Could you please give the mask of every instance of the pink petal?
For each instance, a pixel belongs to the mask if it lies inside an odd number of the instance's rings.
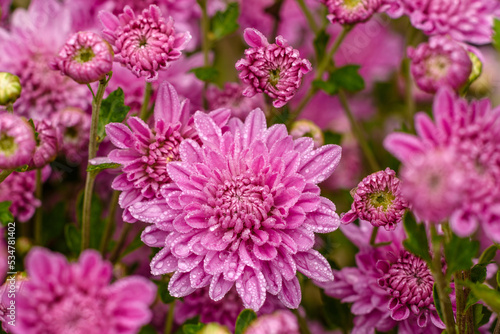
[[[168,288],[171,295],[178,298],[186,296],[190,294],[196,290],[191,287],[190,280],[190,274],[186,273],[176,272],[172,277],[169,282]]]
[[[171,233],[166,231],[161,230],[155,226],[147,226],[144,230],[141,235],[141,239],[147,246],[157,248],[164,247],[165,245],[165,241],[166,237]]]
[[[308,214],[307,215],[303,226],[313,232],[320,233],[328,233],[333,231],[337,229],[340,225],[340,220],[338,216],[335,212],[336,208],[334,204],[328,199],[324,197],[320,197],[320,204],[317,210]]]
[[[282,288],[278,295],[279,300],[288,308],[295,309],[299,307],[301,300],[301,291],[299,282],[297,278],[294,277],[290,280],[284,280],[282,283]]]
[[[163,81],[160,85],[158,90],[158,94],[156,99],[154,111],[154,117],[155,121],[162,119],[167,123],[175,123],[180,121],[181,111],[181,107],[178,95],[174,87],[167,81]]]
[[[439,133],[436,127],[433,122],[427,114],[422,112],[416,114],[415,119],[415,126],[417,134],[422,138],[435,144],[439,144],[439,139],[438,135]]]
[[[120,23],[117,17],[111,13],[106,11],[100,11],[98,15],[99,18],[104,27],[109,30],[114,31],[120,26]]]
[[[421,139],[418,138],[412,135],[401,133],[393,133],[386,137],[383,143],[385,149],[395,156],[397,158],[403,162],[407,162],[413,157],[418,154],[421,154],[424,150],[424,148]]]
[[[191,287],[197,289],[205,287],[209,285],[212,278],[212,276],[208,274],[204,271],[202,266],[199,266],[195,268],[190,272],[190,277]]]
[[[243,148],[249,147],[252,142],[256,141],[261,139],[264,132],[267,128],[265,116],[261,109],[256,109],[252,111],[247,117],[245,123],[242,135],[243,135]]]
[[[222,274],[218,274],[214,276],[213,277],[211,281],[209,291],[209,295],[212,300],[217,301],[221,300],[233,286],[235,282],[225,281]]]
[[[208,114],[213,120],[217,126],[222,127],[227,123],[231,116],[231,109],[225,108],[220,108],[213,111],[212,111]]]
[[[246,28],[243,36],[246,43],[251,47],[265,47],[269,45],[269,43],[267,39],[261,32],[256,29],[252,28]]]
[[[125,125],[121,123],[110,123],[105,126],[106,133],[109,138],[114,145],[119,148],[123,149],[132,147],[134,143],[133,135],[129,128]]]
[[[150,264],[151,270],[151,274],[155,276],[162,275],[167,273],[174,272],[177,268],[177,258],[174,257],[169,248],[164,248],[154,256]]]
[[[130,117],[127,122],[134,134],[139,139],[145,143],[150,143],[148,142],[152,139],[153,135],[150,129],[146,123],[141,119],[137,117]]]
[[[340,161],[342,148],[337,145],[325,145],[301,157],[301,162],[298,173],[304,176],[306,180],[316,184],[323,181],[333,173]]]
[[[246,267],[242,277],[236,283],[236,289],[242,300],[245,308],[249,308],[257,311],[261,308],[265,301],[266,295],[266,281],[262,272]]]
[[[264,262],[262,266],[262,272],[266,280],[266,290],[270,293],[276,296],[281,289],[282,287],[282,277],[280,273],[275,266],[270,265],[270,262]]]
[[[311,249],[306,252],[299,252],[293,256],[298,270],[308,277],[315,280],[322,282],[333,281],[334,278],[332,270],[327,260],[316,250]]]
[[[213,149],[218,150],[220,146],[222,138],[222,133],[220,127],[217,126],[211,117],[206,114],[199,111],[194,114],[194,122],[200,138],[205,145],[207,145]]]
[[[189,168],[185,163],[179,162],[174,161],[167,164],[167,171],[170,177],[174,182],[185,181],[189,181],[190,176],[193,168]]]
[[[179,147],[179,151],[181,159],[181,161],[188,163],[198,163],[203,161],[203,154],[202,150],[198,144],[194,140],[188,139],[184,139],[181,143]]]
[[[394,309],[392,311],[391,315],[392,319],[396,320],[397,321],[401,321],[405,320],[409,317],[410,313],[410,309],[405,305],[404,304],[400,305]]]

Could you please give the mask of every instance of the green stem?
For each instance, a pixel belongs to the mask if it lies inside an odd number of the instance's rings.
[[[2,170],[0,173],[0,183],[4,181],[14,170],[15,169],[9,169],[7,170]]]
[[[110,259],[111,262],[114,263],[118,260],[122,249],[125,243],[129,233],[130,232],[132,228],[132,224],[123,222],[125,223],[123,227],[119,238],[111,254]]]
[[[360,126],[354,117],[348,103],[347,98],[343,90],[340,89],[338,93],[339,99],[347,117],[349,120],[353,133],[357,140],[369,164],[372,171],[376,171],[380,170],[380,167],[376,160],[376,159],[366,139]]]
[[[372,231],[371,237],[370,240],[370,245],[373,246],[375,245],[376,238],[378,233],[379,227],[377,226],[375,226]]]
[[[337,51],[347,35],[352,29],[355,26],[344,26],[341,32],[337,37],[334,42],[331,48],[328,52],[323,58],[318,66],[314,80],[322,79],[323,75],[334,56]],[[291,125],[310,101],[317,91],[312,85],[306,95],[300,103],[296,110],[292,111],[287,125]]]
[[[120,191],[114,191],[110,203],[109,212],[106,221],[105,229],[103,235],[101,242],[100,249],[101,254],[104,256],[107,250],[110,238],[115,225],[115,216],[118,204],[119,197]]]
[[[14,111],[13,107],[13,103],[10,103],[6,105],[6,110],[11,113],[15,112]]]
[[[99,113],[106,87],[111,77],[111,72],[106,80],[106,78],[99,81],[98,90],[92,102],[92,113],[88,155],[89,161],[94,158],[95,158],[98,146],[97,137],[97,133]],[[93,172],[87,172],[87,175],[84,192],[84,196],[82,212],[82,238],[81,249],[82,251],[89,247],[90,241],[90,227],[91,205],[94,184],[97,173]]]
[[[309,329],[308,326],[306,319],[303,318],[305,317],[302,317],[297,309],[292,310],[292,311],[295,315],[298,321],[301,334],[311,334]]]
[[[433,256],[431,264],[431,269],[436,285],[441,309],[448,334],[456,334],[455,322],[453,312],[452,306],[448,292],[449,288],[449,283],[446,279],[443,273],[442,263],[441,242],[442,238],[439,238],[434,224],[430,224],[431,234],[431,241],[433,253]]]
[[[462,333],[461,331],[458,333],[473,334],[474,334],[474,318],[473,309],[474,308],[470,307],[465,311],[464,318],[464,324],[465,322],[464,330]],[[471,279],[471,270],[467,270],[463,272],[463,281],[470,281]],[[468,297],[470,293],[470,289],[466,287],[464,287],[464,301],[467,301]]]
[[[140,115],[139,115],[141,119],[146,121],[147,117],[148,117],[149,103],[151,98],[152,92],[152,85],[150,82],[146,82],[144,93],[143,103],[141,108]]]
[[[210,22],[207,9],[207,0],[197,0],[198,4],[200,5],[202,14],[201,18],[202,50],[203,54],[204,66],[206,67],[210,66],[209,61],[210,41],[209,37],[210,27]],[[208,108],[208,102],[206,96],[206,92],[208,87],[208,83],[206,81],[204,84],[202,93],[203,105],[205,109]]]
[[[412,77],[410,70],[410,59],[406,57],[403,61],[403,69],[404,73],[403,73],[405,81],[405,99],[407,118],[408,126],[409,130],[413,131],[414,127],[414,117],[416,110],[416,104],[414,98],[414,89]]]
[[[176,304],[176,299],[169,304],[169,308],[165,325],[164,334],[171,334],[173,325],[174,316],[174,312]]]
[[[35,215],[35,244],[38,245],[42,245],[42,227],[43,217],[42,206],[38,206],[40,207],[36,208]],[[35,197],[41,201],[42,201],[42,186],[43,188],[42,181],[42,170],[37,168],[36,173],[36,182]]]
[[[315,19],[311,12],[309,10],[304,0],[296,0],[298,4],[303,12],[308,22],[309,26],[314,33],[317,34],[318,32],[318,27]]]

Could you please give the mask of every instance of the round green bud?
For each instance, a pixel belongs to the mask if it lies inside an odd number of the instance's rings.
[[[22,89],[19,77],[10,73],[6,72],[0,72],[0,105],[8,105],[14,103],[19,97],[21,93]]]

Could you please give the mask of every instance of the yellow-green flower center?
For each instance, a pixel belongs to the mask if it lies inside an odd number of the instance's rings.
[[[78,62],[81,63],[85,63],[91,61],[95,56],[94,52],[93,52],[92,48],[88,47],[84,47],[80,49],[79,49],[73,59]]]
[[[3,132],[0,136],[0,152],[2,152],[4,156],[8,156],[7,157],[12,155],[16,152],[17,148],[17,144],[15,142],[14,137],[9,136],[4,133]]]
[[[355,7],[361,3],[363,1],[361,0],[344,0],[344,6],[351,9]]]
[[[270,84],[274,87],[278,84],[280,77],[280,71],[279,69],[275,69],[270,72],[269,79]]]
[[[395,198],[395,197],[392,193],[388,192],[377,192],[369,195],[370,203],[373,207],[377,208],[382,207],[384,212],[388,210],[388,209],[392,204]]]

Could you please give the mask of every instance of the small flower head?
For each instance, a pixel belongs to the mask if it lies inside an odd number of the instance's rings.
[[[182,51],[191,38],[190,32],[180,33],[176,33],[173,20],[170,16],[168,19],[163,18],[160,8],[156,5],[152,5],[137,16],[129,6],[125,6],[123,13],[116,17],[112,13],[103,11],[99,15],[104,28],[103,33],[106,39],[113,45],[113,49],[115,53],[115,60],[130,69],[137,77],[146,76],[146,81],[155,81],[158,77],[158,71],[169,67],[169,63],[180,58]]]
[[[341,218],[342,223],[347,224],[352,222],[357,218],[368,221],[374,226],[384,226],[386,230],[394,230],[402,218],[408,205],[405,199],[401,196],[400,183],[393,170],[387,168],[386,170],[377,172],[370,175],[363,179],[353,191],[353,195],[354,201],[350,211],[343,215]]]
[[[281,310],[271,314],[262,316],[258,318],[253,322],[250,325],[245,332],[247,334],[259,334],[263,333],[274,334],[300,334],[297,318],[293,313],[288,310]]]
[[[29,163],[36,146],[35,137],[33,129],[24,119],[15,115],[4,112],[0,114],[0,169],[13,169]]]
[[[85,84],[101,80],[111,71],[113,62],[113,52],[110,45],[98,35],[92,32],[79,32],[71,36],[67,41],[59,53],[50,65],[55,70],[60,70],[62,74],[68,76],[79,83]]]
[[[244,33],[245,42],[251,47],[245,51],[246,58],[239,60],[236,64],[236,69],[240,71],[239,76],[242,81],[250,86],[243,91],[243,96],[252,97],[258,93],[265,93],[274,99],[273,106],[277,108],[282,107],[292,98],[300,87],[303,75],[313,70],[310,63],[307,59],[300,58],[299,51],[288,45],[286,41],[282,36],[277,36],[275,44],[270,44],[262,33],[255,29],[247,28]]]
[[[327,17],[331,23],[350,24],[354,24],[367,21],[376,13],[377,13],[383,4],[383,0],[319,0],[327,6],[329,13]]]
[[[19,97],[21,93],[22,89],[19,77],[10,73],[6,72],[0,72],[0,105],[7,105],[15,102]]]
[[[80,163],[87,155],[88,149],[89,135],[91,123],[91,116],[82,110],[77,108],[66,108],[53,114],[52,119],[52,124],[58,131],[58,142],[60,153],[64,155],[69,162],[76,163]]]
[[[225,84],[223,89],[221,91],[217,86],[213,85],[209,86],[207,90],[207,97],[209,108],[209,110],[214,110],[218,108],[230,108],[232,116],[234,116],[244,120],[251,110],[264,107],[265,103],[262,95],[256,95],[253,97],[249,98],[242,95],[246,85],[230,82]]]
[[[119,333],[130,334],[137,333],[141,327],[149,322],[152,316],[149,306],[154,300],[156,295],[156,289],[155,285],[143,277],[131,276],[119,280],[110,285],[112,274],[112,266],[107,261],[103,261],[98,253],[92,250],[87,250],[82,253],[77,263],[68,263],[65,257],[42,248],[34,248],[28,255],[26,259],[26,266],[29,279],[24,285],[22,290],[16,296],[17,316],[16,329],[20,333],[30,334],[41,333],[72,333],[77,334],[94,333],[98,334],[111,333]]]
[[[421,43],[416,49],[408,48],[408,54],[411,60],[411,71],[419,88],[428,93],[435,93],[440,87],[447,86],[457,90],[467,82],[472,70],[472,62],[467,51],[462,44],[453,40],[446,36],[438,36],[430,38],[429,42]]]
[[[58,151],[58,142],[57,129],[52,125],[50,121],[46,120],[39,121],[34,121],[35,125],[35,132],[36,148],[33,154],[32,159],[29,164],[29,167],[33,169],[38,169],[43,167],[54,160],[56,158]]]
[[[309,120],[302,119],[295,122],[292,125],[290,133],[295,139],[302,137],[309,137],[313,139],[316,148],[322,146],[324,143],[324,138],[322,130],[313,122]]]

